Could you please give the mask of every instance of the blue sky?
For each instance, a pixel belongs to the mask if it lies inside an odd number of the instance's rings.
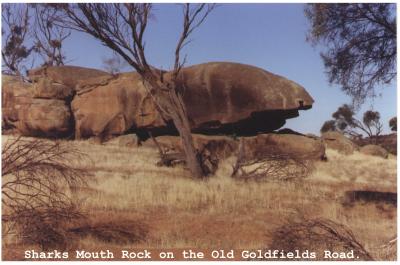
[[[228,61],[244,63],[256,66],[286,77],[304,86],[316,102],[311,110],[301,111],[299,117],[288,120],[284,127],[290,128],[305,133],[313,133],[318,134],[323,122],[330,119],[332,113],[343,103],[350,103],[350,98],[343,93],[338,86],[330,86],[325,75],[322,61],[319,55],[322,47],[313,47],[305,41],[305,37],[307,29],[307,21],[304,16],[302,4],[278,4],[267,3],[263,4],[220,4],[210,15],[203,25],[194,32],[191,42],[184,51],[187,56],[187,65],[202,63],[212,61]],[[174,50],[181,28],[182,13],[180,7],[175,4],[156,4],[154,13],[156,18],[151,21],[146,37],[146,52],[150,63],[157,67],[168,69],[172,66]],[[70,64],[96,68],[102,68],[102,59],[113,54],[110,50],[91,37],[82,33],[74,33],[64,45],[67,57],[71,60]],[[396,116],[396,82],[382,89],[382,96],[366,103],[359,114],[371,107],[380,112],[385,132],[389,132],[388,121],[391,117]]]

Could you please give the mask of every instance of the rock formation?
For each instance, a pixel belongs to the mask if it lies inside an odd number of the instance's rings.
[[[381,147],[377,145],[374,145],[371,144],[363,146],[360,148],[360,152],[364,154],[369,155],[381,157],[386,159],[387,157],[388,159],[388,151]]]
[[[321,137],[325,144],[327,148],[330,148],[336,150],[341,153],[344,154],[348,155],[353,154],[354,151],[358,150],[358,146],[349,139],[342,134],[342,133],[334,131],[331,131],[323,133]]]
[[[382,135],[371,137],[367,137],[359,139],[354,139],[354,142],[361,147],[369,144],[372,143],[382,147],[390,153],[394,155],[397,155],[397,133],[395,132],[396,133],[391,133],[386,135]]]
[[[183,96],[193,132],[207,134],[221,134],[254,135],[260,132],[269,132],[279,128],[284,125],[286,119],[298,116],[298,111],[308,109],[312,107],[313,100],[304,88],[289,80],[252,66],[234,63],[208,63],[184,68],[180,74],[179,80],[180,86],[184,89]],[[161,130],[165,133],[176,133],[170,120],[164,120],[160,115],[147,90],[143,85],[137,73],[125,73],[114,79],[109,78],[85,80],[77,84],[77,94],[72,103],[72,108],[76,123],[75,129],[77,137],[117,135],[122,134],[128,130],[132,131],[146,129],[156,132]],[[169,78],[167,73],[165,78]]]
[[[38,135],[60,137],[70,134],[74,129],[76,138],[97,136],[101,138],[124,134],[128,132],[138,133],[151,131],[155,134],[172,134],[176,132],[171,121],[161,116],[137,73],[133,72],[113,76],[98,70],[72,66],[62,66],[58,67],[43,67],[29,71],[28,76],[32,83],[23,82],[9,78],[3,78],[3,118],[14,125],[24,135]],[[312,108],[313,100],[303,87],[289,80],[256,67],[235,63],[206,63],[182,69],[179,78],[179,85],[183,90],[183,98],[186,105],[192,131],[196,133],[209,134],[257,135],[257,133],[270,132],[281,127],[287,119],[299,116],[298,111]],[[165,73],[165,79],[169,78],[169,73]]]
[[[22,135],[56,137],[65,136],[71,130],[71,119],[72,115],[70,111],[69,107],[65,101],[57,99],[51,99],[35,98],[34,95],[33,85],[22,81],[16,78],[8,77],[3,76],[3,84],[8,84],[2,86],[2,97],[3,125],[6,127],[15,127]]]
[[[325,158],[325,147],[322,140],[301,135],[289,134],[283,134],[267,133],[249,137],[241,137],[244,147],[244,155],[246,159],[251,159],[257,157],[261,154],[266,154],[272,151],[289,154],[308,160],[320,160]],[[207,152],[212,154],[221,159],[237,155],[239,149],[240,143],[239,139],[235,139],[227,136],[212,136],[196,134],[192,134],[195,147],[201,153]],[[160,136],[155,139],[160,147],[167,152],[183,152],[180,136]],[[155,147],[155,144],[150,138],[142,144],[145,146]]]
[[[134,131],[135,129],[164,127],[165,123],[161,118],[139,76],[137,73],[126,73],[118,76],[118,78],[102,79],[95,78],[79,83],[77,87],[77,94],[72,102],[71,106],[75,119],[75,134],[77,138],[95,136],[106,137],[110,135],[122,135],[130,129]]]
[[[74,126],[72,113],[70,109],[70,102],[75,93],[75,86],[78,81],[91,77],[104,75],[107,73],[97,70],[71,66],[61,66],[59,67],[44,67],[29,71],[28,76],[31,82],[26,82],[16,77],[3,75],[2,78],[2,95],[3,127],[15,127],[22,135],[52,137],[58,138],[67,136],[73,133]]]
[[[214,62],[183,68],[180,77],[180,85],[185,89],[184,100],[188,108],[188,114],[196,132],[203,133],[223,133],[253,135],[259,132],[266,132],[276,130],[284,125],[286,119],[297,117],[299,110],[305,110],[311,108],[314,101],[303,87],[285,78],[256,67],[237,63],[222,63]]]
[[[34,69],[28,71],[28,75],[29,79],[33,82],[38,82],[43,79],[51,80],[53,84],[54,83],[61,84],[73,89],[75,88],[78,82],[91,78],[104,76],[105,75],[109,75],[105,72],[100,70],[81,67],[75,66],[51,66],[49,67],[42,67]]]

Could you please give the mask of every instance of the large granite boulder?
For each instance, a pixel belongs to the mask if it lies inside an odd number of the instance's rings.
[[[73,127],[72,120],[71,121],[72,115],[69,107],[64,100],[52,99],[41,99],[33,97],[34,85],[30,83],[24,82],[17,78],[3,76],[2,81],[2,115],[4,126],[9,127],[14,127],[22,134],[28,136],[36,136],[59,137],[65,136],[70,133]]]
[[[342,134],[342,133],[335,131],[330,131],[322,134],[321,137],[325,144],[327,148],[333,149],[343,154],[344,154],[348,155],[353,154],[354,151],[358,150],[358,146],[349,139]]]
[[[279,128],[284,125],[286,119],[298,116],[298,111],[308,109],[312,107],[313,100],[303,87],[289,80],[256,67],[235,63],[207,63],[189,67],[182,69],[179,78],[179,84],[184,90],[183,97],[187,110],[189,119],[193,132],[207,134],[221,134],[254,135],[260,132],[269,132]],[[136,131],[143,129],[168,134],[174,133],[174,129],[169,118],[161,117],[147,90],[143,85],[141,79],[137,73],[125,73],[116,78],[105,76],[78,81],[76,88],[77,94],[72,103],[72,109],[76,123],[76,137],[103,136],[124,134],[127,130]],[[169,72],[164,76],[169,79]]]
[[[388,151],[382,147],[377,145],[370,144],[368,145],[363,146],[360,148],[360,152],[364,154],[369,155],[381,157],[386,159],[387,157],[388,159]]]
[[[184,101],[195,132],[206,133],[231,133],[249,135],[276,130],[284,125],[286,119],[293,118],[299,115],[298,111],[311,108],[314,101],[303,87],[283,77],[253,66],[236,63],[220,62],[212,62],[193,66],[182,69],[179,80],[181,85],[185,90]]]
[[[214,154],[220,159],[238,155],[240,146],[242,143],[244,148],[244,154],[245,159],[252,159],[261,157],[266,154],[273,153],[279,153],[292,155],[298,158],[309,160],[321,160],[325,159],[325,146],[321,140],[301,135],[289,134],[284,134],[269,133],[265,134],[260,134],[256,136],[235,138],[224,136],[211,136],[196,134],[192,135],[195,148],[201,153],[205,151]],[[155,138],[159,146],[166,152],[183,152],[181,140],[180,136],[159,136]],[[142,144],[148,147],[157,147],[152,139],[149,139]]]

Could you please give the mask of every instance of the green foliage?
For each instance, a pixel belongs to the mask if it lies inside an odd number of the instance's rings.
[[[354,110],[350,105],[344,104],[337,109],[332,115],[333,119],[326,121],[320,129],[321,133],[329,131],[339,131],[345,134],[355,137],[361,136],[363,133],[370,137],[375,137],[379,135],[382,131],[383,126],[380,121],[380,113],[376,111],[369,110],[364,113],[362,121],[358,120],[355,116]]]
[[[334,120],[330,120],[326,121],[323,125],[320,130],[321,133],[324,133],[330,131],[336,131],[336,121]]]
[[[397,131],[397,117],[394,117],[390,119],[389,122],[389,127],[390,127],[392,131]]]
[[[307,38],[313,45],[322,44],[325,48],[321,54],[330,82],[341,85],[344,92],[352,97],[355,103],[362,103],[366,98],[375,96],[377,84],[391,83],[396,77],[396,9],[396,4],[380,3],[354,3],[350,4],[306,4],[305,14],[310,23],[310,27]]]
[[[363,122],[366,126],[370,127],[377,126],[377,125],[380,121],[380,113],[376,111],[369,110],[365,112],[363,116]]]

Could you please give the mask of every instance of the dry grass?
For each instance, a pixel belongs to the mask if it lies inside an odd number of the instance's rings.
[[[319,162],[318,168],[313,174],[312,179],[318,179],[325,182],[345,182],[349,184],[364,185],[363,187],[369,186],[373,187],[377,187],[380,189],[391,190],[396,192],[396,184],[397,182],[396,177],[397,171],[396,173],[397,156],[392,156],[388,159],[366,155],[358,152],[348,156],[342,155],[335,150],[327,149],[327,156],[330,161],[327,163]]]
[[[230,178],[235,158],[230,158],[223,162],[214,176],[205,181],[193,180],[182,167],[167,168],[155,166],[158,159],[157,150],[147,147],[129,148],[111,145],[96,145],[87,141],[76,141],[69,144],[75,145],[90,157],[92,161],[83,166],[95,175],[96,182],[91,182],[89,188],[81,188],[76,197],[84,211],[92,219],[112,223],[122,220],[130,220],[145,224],[148,231],[146,239],[132,243],[113,242],[107,243],[94,236],[81,237],[74,243],[74,247],[98,249],[107,246],[139,248],[206,248],[265,249],[272,242],[268,233],[281,226],[286,219],[303,215],[309,218],[325,218],[348,226],[366,249],[377,259],[396,259],[395,255],[387,256],[380,247],[396,236],[396,208],[388,205],[358,204],[352,207],[344,207],[341,202],[344,191],[355,189],[370,189],[396,192],[396,158],[382,159],[356,153],[350,156],[343,156],[332,150],[327,150],[328,162],[317,162],[315,169],[311,176],[301,182],[242,182]]]

